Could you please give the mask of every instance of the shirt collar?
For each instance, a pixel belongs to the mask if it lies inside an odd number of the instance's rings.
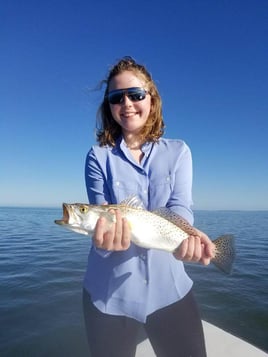
[[[126,149],[127,151],[127,146],[125,141],[123,137],[122,136],[118,138],[116,142],[116,147],[119,148],[119,146],[124,153]],[[144,154],[148,154],[150,151],[153,145],[153,142],[146,142],[142,145],[141,150]]]

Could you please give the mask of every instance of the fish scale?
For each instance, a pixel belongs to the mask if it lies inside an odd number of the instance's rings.
[[[137,245],[144,248],[149,248],[160,249],[172,252],[180,245],[182,241],[188,237],[187,233],[171,222],[160,216],[152,212],[147,211],[129,207],[131,208],[125,208],[121,210],[122,214],[128,221],[130,225],[131,229],[131,240]]]

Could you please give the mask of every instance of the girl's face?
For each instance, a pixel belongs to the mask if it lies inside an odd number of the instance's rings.
[[[146,94],[145,99],[138,101],[132,101],[125,94],[121,102],[117,104],[109,104],[112,115],[115,121],[121,126],[122,130],[123,136],[129,135],[130,134],[137,135],[142,128],[145,124],[148,118],[150,112],[151,106],[151,96],[148,94]],[[146,89],[145,81],[141,77],[137,77],[134,72],[130,71],[125,71],[117,75],[112,78],[109,85],[109,92],[120,89],[125,89],[129,88],[138,87]]]

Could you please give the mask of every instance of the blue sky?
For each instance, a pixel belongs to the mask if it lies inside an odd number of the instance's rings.
[[[163,100],[163,109],[167,137],[184,139],[191,148],[194,162],[194,182],[193,187],[194,209],[268,209],[268,44],[268,0],[211,0],[143,1],[137,2],[100,0],[95,2],[88,0],[13,1],[3,0],[0,5],[0,205],[39,206],[60,206],[63,201],[87,201],[84,183],[84,162],[87,151],[95,141],[94,134],[96,112],[102,96],[102,91],[92,91],[105,76],[109,67],[121,56],[130,55],[147,66],[157,84]]]

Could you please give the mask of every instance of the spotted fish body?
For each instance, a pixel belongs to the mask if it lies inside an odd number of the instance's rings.
[[[121,213],[122,217],[126,218],[130,226],[131,232],[131,241],[135,244],[141,247],[151,249],[158,249],[170,252],[174,252],[179,247],[183,240],[187,239],[191,235],[199,236],[199,232],[181,217],[169,209],[164,207],[154,211],[145,210],[138,198],[134,196],[124,201],[117,205],[101,205],[81,204],[77,203],[73,204],[63,204],[63,219],[54,222],[78,233],[92,236],[98,219],[105,216],[107,224],[107,231],[115,220],[115,216],[113,210],[119,209]],[[233,243],[233,237],[230,235],[225,235],[214,241],[216,248],[216,255],[212,260],[221,270],[230,273],[232,264],[235,255]]]

